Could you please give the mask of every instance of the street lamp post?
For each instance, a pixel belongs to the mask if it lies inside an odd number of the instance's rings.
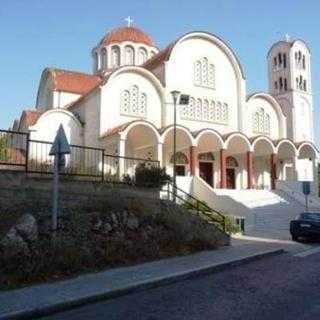
[[[174,119],[173,123],[174,127],[173,148],[173,191],[174,199],[172,200],[176,201],[176,109],[179,97],[180,97],[181,92],[174,90],[176,91],[172,91],[171,94],[173,98],[174,108]]]

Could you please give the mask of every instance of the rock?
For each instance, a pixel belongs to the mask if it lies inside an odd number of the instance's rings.
[[[33,215],[29,214],[24,214],[18,221],[15,227],[17,233],[22,237],[24,241],[33,241],[37,240],[38,236],[38,227],[37,222]]]
[[[111,232],[113,229],[112,225],[109,223],[105,223],[103,227],[104,232],[107,233]]]
[[[92,227],[93,232],[94,231],[99,231],[101,228],[103,224],[102,225],[102,221],[99,217],[98,220],[97,218]]]
[[[112,223],[115,225],[118,225],[119,221],[118,223],[118,218],[116,214],[113,212],[111,214]]]
[[[125,226],[127,224],[129,215],[128,214],[128,213],[125,209],[121,214],[121,220],[123,225]]]
[[[128,217],[127,226],[130,230],[134,230],[138,228],[139,228],[139,222],[138,218],[137,218],[133,215],[131,215]]]
[[[15,246],[20,247],[24,249],[28,249],[28,245],[18,233],[14,226],[13,226],[2,240],[0,244],[6,247],[7,246]]]

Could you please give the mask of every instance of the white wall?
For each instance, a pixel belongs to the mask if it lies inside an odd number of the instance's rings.
[[[29,128],[31,132],[31,139],[52,142],[55,137],[60,124],[62,124],[64,128],[69,143],[78,145],[82,145],[82,128],[78,121],[72,116],[67,112],[60,110],[50,110],[45,113],[40,117],[35,125]]]
[[[47,110],[53,107],[54,103],[53,88],[52,78],[51,77],[47,77],[43,79],[41,79],[41,84],[40,82],[39,89],[37,103],[36,107],[37,109],[42,111]]]
[[[80,119],[84,125],[84,145],[94,147],[101,147],[101,142],[99,138],[100,136],[100,110],[101,98],[100,89],[95,90],[89,95],[82,100],[73,111]]]
[[[101,89],[101,108],[100,115],[101,113],[100,126],[100,134],[103,135],[109,129],[119,126],[119,125],[141,119],[149,121],[159,128],[162,126],[161,121],[161,113],[162,105],[160,93],[157,90],[153,83],[145,76],[139,73],[132,71],[123,72],[110,79],[106,85]],[[120,114],[121,94],[124,90],[129,90],[134,85],[138,85],[140,92],[147,94],[147,112],[145,117],[132,116]]]
[[[268,113],[270,117],[270,133],[269,137],[274,140],[277,140],[284,137],[281,133],[280,127],[280,123],[283,119],[280,119],[274,106],[270,102],[263,98],[258,96],[259,97],[254,97],[247,102],[246,114],[245,115],[246,121],[245,134],[250,137],[257,135],[263,134],[265,133],[253,133],[253,115],[262,107],[267,115]]]
[[[216,45],[207,40],[199,38],[190,38],[181,42],[174,47],[169,60],[166,64],[165,78],[166,88],[166,99],[167,103],[165,107],[165,126],[173,123],[172,100],[170,93],[173,90],[178,90],[195,98],[199,98],[217,101],[228,104],[229,108],[229,120],[227,125],[203,121],[182,120],[178,111],[178,122],[193,131],[203,128],[212,128],[217,130],[222,133],[226,133],[232,131],[236,131],[240,130],[239,103],[244,92],[240,92],[241,81],[237,80],[237,76],[233,65],[226,53]],[[208,58],[209,62],[215,65],[215,89],[201,87],[194,84],[194,65],[196,61],[205,57]]]
[[[60,91],[54,91],[53,94],[54,99],[53,102],[53,108],[64,108],[66,105],[71,103],[75,101],[79,98],[82,97],[80,96],[82,95],[73,93]]]

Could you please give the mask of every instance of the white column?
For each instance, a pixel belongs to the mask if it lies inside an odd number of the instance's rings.
[[[313,192],[316,196],[320,196],[318,194],[319,187],[318,170],[318,160],[319,159],[315,158],[312,160],[313,172]]]
[[[160,167],[163,167],[163,143],[161,143],[159,142],[157,146],[157,160],[159,161],[160,165]]]
[[[121,179],[122,177],[125,173],[125,159],[122,157],[125,157],[125,148],[126,140],[121,138],[120,137],[118,151],[118,155],[120,156],[119,161],[119,178]]]

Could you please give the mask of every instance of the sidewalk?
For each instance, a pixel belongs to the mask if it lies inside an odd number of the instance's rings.
[[[105,299],[111,298],[130,293],[135,291],[147,289],[212,272],[226,269],[226,268],[264,257],[277,254],[282,253],[283,249],[278,244],[254,243],[245,243],[241,245],[220,248],[217,250],[203,252],[189,256],[167,259],[135,266],[119,268],[93,274],[84,275],[73,279],[47,284],[38,285],[21,289],[0,293],[0,319],[32,319],[38,316],[43,316],[83,304]]]

